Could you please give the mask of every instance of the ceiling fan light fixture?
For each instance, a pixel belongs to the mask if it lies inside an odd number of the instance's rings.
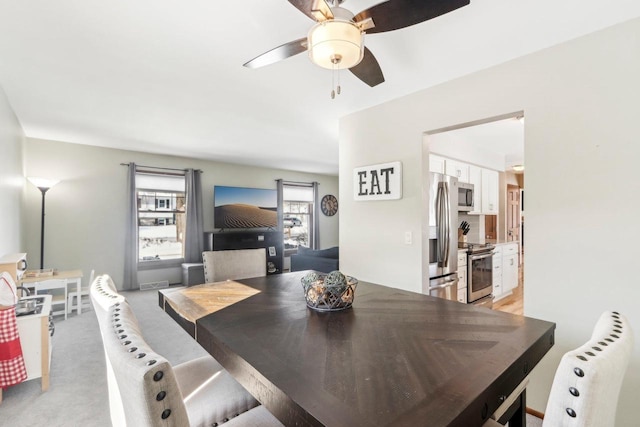
[[[308,51],[310,60],[315,64],[321,67],[329,69],[347,69],[355,66],[361,61],[364,55],[364,34],[358,26],[353,22],[334,19],[316,24],[308,33]]]
[[[517,164],[519,165],[514,165],[513,164],[512,169],[517,172],[521,172],[524,171],[525,168],[523,164]]]

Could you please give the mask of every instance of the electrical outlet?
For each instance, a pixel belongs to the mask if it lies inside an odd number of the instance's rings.
[[[411,245],[412,243],[412,232],[410,231],[406,231],[405,234],[404,238],[406,246],[407,245]]]

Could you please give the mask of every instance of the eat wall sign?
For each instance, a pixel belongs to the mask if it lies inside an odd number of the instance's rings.
[[[355,168],[353,177],[354,181],[354,198],[356,201],[377,200],[394,200],[402,198],[402,165],[400,161]]]

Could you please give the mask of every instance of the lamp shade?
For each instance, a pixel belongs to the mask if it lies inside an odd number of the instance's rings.
[[[364,53],[364,33],[353,22],[334,19],[316,24],[308,34],[308,49],[310,60],[318,66],[329,69],[345,69],[350,68],[356,65],[362,60]]]
[[[28,177],[27,179],[34,185],[39,188],[43,188],[48,189],[60,182],[59,180],[48,179],[44,178],[34,177]]]

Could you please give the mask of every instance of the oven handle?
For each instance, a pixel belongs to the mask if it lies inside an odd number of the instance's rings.
[[[482,259],[493,256],[493,252],[488,252],[490,253],[483,254],[469,255],[469,259],[472,261]]]

